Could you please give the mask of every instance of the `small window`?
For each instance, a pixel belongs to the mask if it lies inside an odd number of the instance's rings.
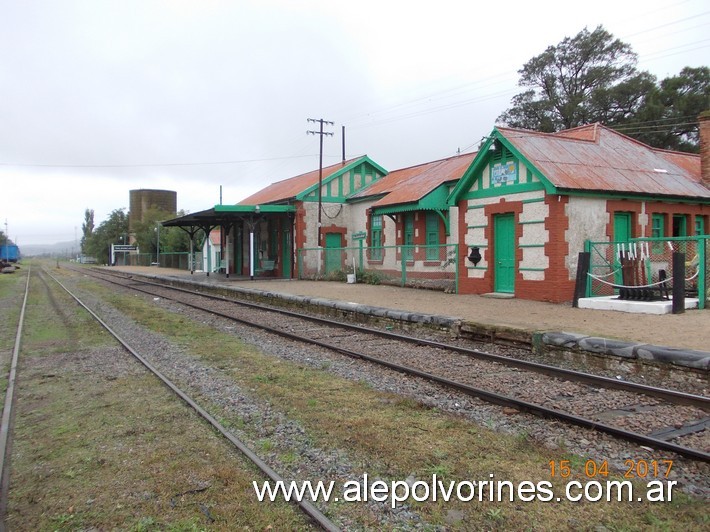
[[[706,233],[706,227],[705,218],[704,216],[696,215],[695,220],[695,235],[705,235]]]
[[[653,214],[652,219],[652,223],[651,236],[654,238],[661,238],[665,236],[665,214]],[[654,253],[663,253],[664,246],[663,242],[657,241],[652,244],[652,249]]]
[[[426,212],[426,245],[428,246],[426,249],[426,260],[431,261],[435,261],[439,259],[439,247],[429,247],[432,246],[437,246],[440,244],[439,235],[439,218],[437,214],[433,212]]]
[[[673,237],[683,237],[687,236],[687,215],[679,215],[677,214],[673,216]]]
[[[403,259],[406,261],[412,261],[413,259],[414,251],[413,247],[414,241],[414,216],[410,213],[404,214],[404,235],[403,244],[408,247],[404,248],[403,253]]]
[[[371,237],[370,241],[371,245],[370,260],[382,260],[382,231],[383,219],[382,215],[372,215],[371,220]]]

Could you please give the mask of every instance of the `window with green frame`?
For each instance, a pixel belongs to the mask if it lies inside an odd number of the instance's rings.
[[[704,235],[706,230],[705,225],[705,217],[703,216],[696,215],[695,218],[695,235]]]
[[[382,239],[383,217],[382,215],[371,215],[370,236],[370,260],[382,260]]]
[[[654,238],[661,238],[665,236],[665,214],[652,214],[652,221],[651,236]],[[653,242],[652,249],[654,253],[662,253],[664,248],[663,242],[657,241],[658,242]]]
[[[406,246],[413,246],[414,242],[414,217],[412,213],[406,213],[404,216],[404,223],[403,244]],[[412,261],[413,259],[414,250],[413,247],[408,247],[403,249],[403,259],[406,261]]]
[[[673,237],[683,237],[687,236],[687,215],[681,214],[674,214],[673,217]]]
[[[440,244],[439,235],[439,216],[434,212],[426,212],[426,246],[437,246]],[[439,247],[426,247],[426,260],[431,261],[435,261],[439,259]]]

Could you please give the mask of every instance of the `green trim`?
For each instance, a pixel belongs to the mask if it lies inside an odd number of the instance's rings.
[[[257,214],[274,213],[285,213],[296,212],[296,207],[292,205],[279,205],[264,204],[260,205],[215,205],[214,208],[215,213],[253,213]]]
[[[545,220],[532,220],[530,221],[523,221],[519,222],[518,221],[519,225],[536,224],[543,224],[547,221]]]
[[[487,271],[488,269],[488,267],[480,266],[482,267],[476,266],[466,266],[466,269],[470,270],[474,270]]]
[[[525,183],[500,186],[493,188],[485,189],[478,191],[471,191],[462,195],[461,199],[467,200],[505,196],[528,192],[545,190],[544,185],[540,182],[536,182],[534,183]]]
[[[546,271],[547,268],[524,268],[520,267],[522,268],[518,268],[518,271],[527,271],[542,272]]]
[[[543,195],[543,197],[527,199],[525,200],[521,200],[521,203],[526,204],[543,202],[545,201],[545,197]]]
[[[479,225],[471,225],[467,226],[467,229],[476,229],[487,228],[488,226],[488,224],[483,224]]]
[[[483,209],[488,205],[477,204],[475,205],[469,205],[467,206],[467,210]]]
[[[600,191],[587,191],[560,189],[558,194],[562,195],[580,197],[588,197],[598,199],[616,199],[638,201],[650,201],[664,203],[684,203],[693,204],[710,205],[710,198],[690,197],[665,196],[657,195],[649,195],[615,192],[617,193],[611,193]]]
[[[557,194],[557,188],[520,152],[502,135],[498,129],[494,128],[492,132],[488,137],[469,167],[447,199],[448,206],[456,205],[460,200],[487,197],[491,197],[531,190],[544,190],[549,194]],[[529,182],[503,186],[482,190],[478,188],[474,191],[472,190],[476,181],[480,182],[483,169],[490,164],[493,154],[490,149],[492,144],[497,141],[517,159],[518,169],[520,164],[524,164],[528,172],[539,179],[539,183]],[[528,174],[527,178],[532,179]],[[534,186],[536,188],[528,188]]]
[[[341,203],[346,201],[347,197],[343,196],[333,196],[331,193],[330,183],[337,179],[341,181],[338,188],[342,192],[342,179],[350,178],[350,190],[348,197],[357,193],[382,177],[386,176],[389,172],[373,161],[367,156],[363,156],[353,161],[349,164],[327,176],[323,176],[322,185],[326,187],[326,192],[330,194],[320,199],[323,202],[337,202]],[[318,196],[318,183],[315,183],[299,193],[295,197],[296,200],[305,201],[316,201]],[[355,173],[359,173],[361,177],[360,187],[356,190],[355,187]],[[370,183],[366,183],[366,174],[370,175],[374,178]],[[374,170],[368,172],[368,165]]]
[[[521,248],[544,248],[545,246],[545,244],[519,244],[518,247]]]

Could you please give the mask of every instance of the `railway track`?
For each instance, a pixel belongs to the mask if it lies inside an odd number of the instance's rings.
[[[9,473],[11,445],[11,435],[14,418],[15,388],[24,320],[29,292],[29,285],[31,269],[28,269],[24,292],[15,336],[15,340],[11,358],[8,380],[0,425],[0,530],[5,530],[4,519],[7,507],[9,486]]]
[[[710,437],[709,398],[679,391],[631,383],[528,361],[513,359],[480,351],[295,313],[180,288],[166,286],[134,276],[99,270],[90,272],[94,277],[156,297],[167,299],[188,307],[299,342],[304,342],[350,357],[381,365],[402,373],[419,377],[489,402],[606,433],[615,437],[703,462],[710,462]]]
[[[129,353],[166,386],[169,390],[202,418],[226,440],[252,463],[272,482],[284,482],[283,478],[251,449],[226,428],[212,415],[165,375],[144,356],[130,345],[129,341],[118,334],[85,303],[80,298],[49,272],[43,270],[42,275],[46,275],[59,285],[76,303],[84,309]],[[12,358],[0,430],[0,484],[2,488],[0,496],[0,530],[5,530],[5,520],[9,487],[9,459],[12,437],[12,422],[14,415],[14,393],[18,362],[22,340],[22,333],[25,310],[30,288],[31,271],[28,271],[25,290]],[[315,526],[323,530],[338,531],[339,527],[324,515],[321,511],[305,499],[300,501],[292,500]]]

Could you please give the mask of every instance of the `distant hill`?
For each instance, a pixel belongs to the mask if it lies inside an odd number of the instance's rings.
[[[53,244],[25,245],[21,245],[19,246],[22,257],[43,256],[59,256],[68,257],[72,256],[72,251],[75,255],[79,253],[79,246],[73,241],[66,242],[61,242]]]

